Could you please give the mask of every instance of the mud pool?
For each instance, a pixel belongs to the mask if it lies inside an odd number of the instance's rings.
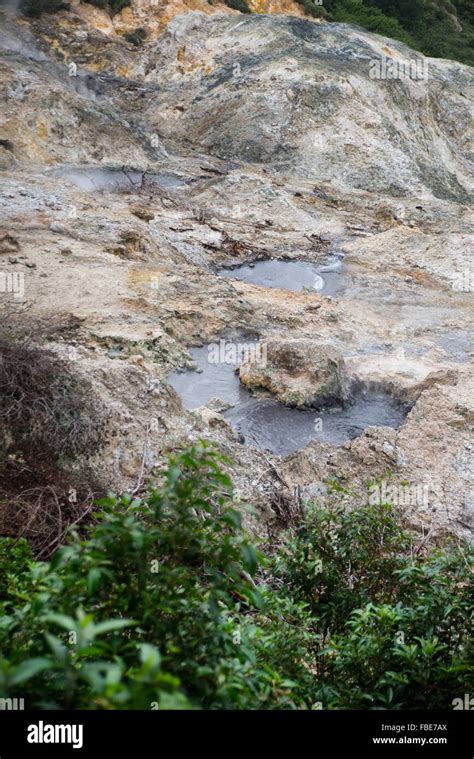
[[[217,275],[228,278],[236,278],[251,283],[267,287],[301,291],[305,289],[323,293],[327,295],[335,295],[343,290],[342,263],[341,257],[335,257],[324,264],[318,264],[313,262],[278,260],[270,259],[240,266],[235,268],[222,268]]]
[[[155,186],[170,189],[184,187],[187,182],[179,177],[169,174],[148,173],[143,171],[96,167],[75,168],[71,167],[63,167],[54,171],[55,176],[62,177],[81,190],[88,192],[100,191],[119,192],[138,190],[143,186],[150,190]]]
[[[290,408],[262,395],[250,393],[240,382],[236,363],[212,363],[208,361],[209,354],[208,345],[190,350],[196,369],[172,373],[167,379],[180,396],[185,407],[189,410],[208,404],[211,399],[216,398],[231,406],[221,413],[240,435],[242,442],[279,455],[287,455],[303,447],[313,440],[339,445],[358,436],[368,426],[380,426],[399,427],[405,418],[406,410],[401,403],[388,394],[380,392],[359,392],[351,404],[341,409],[322,410]]]

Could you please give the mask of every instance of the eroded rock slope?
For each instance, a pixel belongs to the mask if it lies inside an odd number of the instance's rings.
[[[258,505],[254,529],[278,517],[273,505],[296,490],[304,496],[324,493],[327,479],[337,477],[351,490],[366,493],[366,480],[390,477],[393,483],[429,484],[429,502],[406,506],[418,528],[465,531],[473,525],[472,244],[472,116],[474,71],[456,62],[428,59],[428,79],[373,80],[369,73],[373,59],[414,60],[422,57],[399,43],[344,25],[320,24],[294,17],[192,12],[177,16],[140,50],[77,10],[31,22],[4,18],[0,34],[0,170],[0,262],[4,273],[20,272],[24,278],[24,298],[38,313],[70,313],[76,322],[76,336],[56,345],[89,378],[111,413],[109,437],[97,467],[115,488],[135,486],[141,470],[151,471],[169,450],[198,435],[215,440],[235,460],[234,475],[241,497]],[[187,413],[166,379],[170,370],[189,361],[188,347],[225,338],[236,341],[249,337],[318,342],[335,348],[353,387],[383,387],[410,404],[411,410],[400,430],[374,426],[341,447],[316,441],[281,461],[242,442],[216,410]],[[344,253],[344,290],[332,297],[309,290],[294,292],[216,276],[218,267],[269,258],[322,262],[333,253]]]

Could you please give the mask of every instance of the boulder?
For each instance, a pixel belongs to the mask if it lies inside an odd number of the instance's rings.
[[[332,345],[324,344],[305,338],[296,339],[272,338],[262,343],[260,352],[248,357],[241,366],[239,372],[241,381],[250,389],[264,388],[268,390],[281,402],[289,406],[321,408],[344,404],[348,398],[348,391],[343,357],[339,350]]]

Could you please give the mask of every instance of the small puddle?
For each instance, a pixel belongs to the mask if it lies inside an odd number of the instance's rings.
[[[174,372],[168,376],[168,381],[179,394],[186,409],[191,410],[207,404],[211,399],[216,397],[225,402],[233,405],[244,402],[251,396],[248,390],[242,384],[236,372],[237,362],[231,361],[227,363],[213,363],[208,360],[209,356],[208,346],[190,349],[190,353],[197,366],[196,370],[188,370],[180,372]]]
[[[340,256],[324,264],[317,264],[312,262],[279,260],[270,259],[240,266],[235,268],[225,268],[218,271],[219,276],[238,279],[255,284],[267,287],[301,291],[305,289],[317,292],[323,292],[327,295],[333,295],[340,292],[343,288],[342,261]]]
[[[287,455],[305,446],[312,440],[339,445],[358,436],[369,425],[399,427],[406,415],[405,407],[390,395],[380,392],[362,392],[355,397],[353,403],[343,409],[334,409],[326,411],[290,408],[271,399],[251,394],[242,384],[236,372],[237,362],[219,363],[210,363],[208,345],[189,351],[197,366],[195,370],[171,373],[168,380],[181,397],[184,406],[189,410],[205,405],[214,397],[233,405],[222,414],[242,437],[243,442],[279,455]]]
[[[55,175],[65,178],[78,188],[86,192],[102,191],[121,192],[140,189],[144,187],[151,189],[155,186],[163,188],[178,188],[186,185],[186,181],[174,175],[143,172],[143,171],[93,167],[87,168],[81,168],[63,167],[54,171]]]

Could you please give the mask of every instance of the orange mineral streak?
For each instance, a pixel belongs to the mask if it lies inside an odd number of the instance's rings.
[[[79,0],[73,0],[71,4],[74,11],[92,26],[106,34],[122,34],[143,26],[147,31],[147,39],[151,40],[160,35],[165,29],[168,23],[176,16],[192,11],[200,11],[210,15],[218,12],[233,15],[239,15],[239,11],[234,10],[224,3],[215,1],[211,4],[205,0],[132,0],[131,5],[125,8],[111,19],[106,11]],[[305,17],[304,9],[294,0],[247,0],[249,7],[253,13],[265,13],[291,15]],[[310,17],[306,17],[318,23],[322,20]]]
[[[249,6],[253,13],[260,13],[292,15],[303,17],[305,16],[302,6],[293,0],[247,0]]]

